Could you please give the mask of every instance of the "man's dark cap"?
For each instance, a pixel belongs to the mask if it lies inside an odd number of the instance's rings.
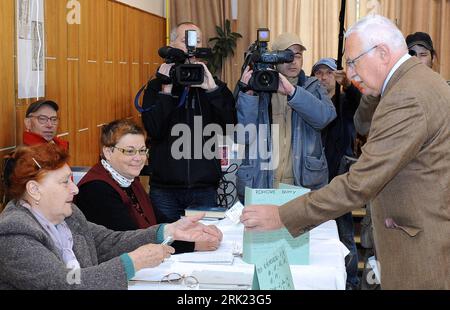
[[[37,111],[42,107],[46,105],[51,107],[52,108],[57,112],[59,109],[58,105],[54,101],[48,100],[42,99],[44,100],[40,100],[36,101],[29,105],[29,106],[26,112],[26,117],[29,117],[29,115]]]
[[[406,38],[406,42],[409,50],[410,49],[414,46],[419,45],[420,45],[424,47],[428,50],[434,53],[434,49],[432,40],[428,33],[420,32],[416,32],[416,33],[408,35]]]

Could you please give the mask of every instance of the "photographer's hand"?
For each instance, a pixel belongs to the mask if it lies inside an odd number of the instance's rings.
[[[294,95],[296,88],[296,87],[289,82],[285,76],[280,73],[279,76],[279,84],[278,93],[288,96],[290,96]]]
[[[336,82],[344,87],[344,89],[345,89],[351,86],[351,81],[347,78],[346,73],[344,70],[339,70],[337,71],[333,71],[333,75],[335,76]]]
[[[195,64],[199,64],[203,66],[204,68],[205,75],[204,76],[204,81],[201,85],[191,86],[194,87],[199,87],[207,91],[211,91],[216,89],[218,87],[214,80],[214,79],[212,75],[205,64],[201,62],[195,62]]]
[[[166,76],[169,80],[170,78],[170,71],[174,64],[169,64],[163,63],[160,67],[158,71],[158,74]],[[163,84],[162,88],[162,92],[166,94],[171,94],[173,86],[172,84]]]
[[[244,84],[248,86],[250,80],[253,73],[253,69],[252,71],[249,66],[247,66],[244,71],[242,75],[241,80],[240,80],[242,84]],[[251,95],[255,94],[253,90],[248,90],[247,89],[246,94]]]

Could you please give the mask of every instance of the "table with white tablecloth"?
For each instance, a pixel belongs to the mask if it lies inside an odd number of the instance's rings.
[[[344,290],[346,282],[345,257],[350,251],[340,242],[335,221],[328,221],[310,231],[310,265],[290,265],[295,288],[299,290]],[[247,279],[249,289],[253,278],[254,265],[245,263],[240,256],[236,256],[230,264],[189,263],[178,260],[177,255],[181,258],[186,254],[175,255],[156,268],[144,269],[136,273],[135,277],[129,283],[129,290],[157,290],[161,289],[182,290],[187,289],[186,286],[157,282],[166,275],[172,273],[178,273],[185,276],[201,271],[228,273],[238,273]],[[230,251],[233,246],[242,249],[243,231],[243,224],[234,225],[228,218],[217,222],[210,222],[216,225],[222,230],[224,237],[218,253]],[[213,254],[209,252],[197,252],[188,254],[198,257]],[[230,289],[236,289],[236,287],[230,285]],[[205,288],[200,283],[200,289]],[[227,289],[223,285],[220,289]]]

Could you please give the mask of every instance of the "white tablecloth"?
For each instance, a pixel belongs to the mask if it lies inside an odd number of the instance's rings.
[[[291,270],[294,282],[295,288],[299,290],[344,290],[346,281],[345,257],[349,252],[345,246],[340,242],[335,221],[329,221],[317,227],[310,232],[310,265],[291,265]],[[189,276],[192,272],[206,270],[210,271],[231,272],[238,272],[248,276],[248,281],[250,286],[253,278],[254,265],[248,264],[242,261],[241,257],[236,257],[231,265],[219,265],[200,263],[187,263],[176,261],[178,255],[174,255],[172,259],[155,268],[145,269],[138,272],[133,280],[129,284],[129,289],[136,290],[157,290],[162,289],[183,290],[188,289],[183,285],[174,285],[159,283],[150,283],[145,281],[158,281],[165,275],[174,272]],[[223,244],[219,250],[228,250],[233,243],[242,249],[242,242],[243,228],[242,224],[238,225],[232,224],[227,218],[215,224],[222,230],[224,235]],[[195,255],[202,255],[201,251]]]

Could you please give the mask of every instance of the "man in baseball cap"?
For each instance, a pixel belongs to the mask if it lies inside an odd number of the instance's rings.
[[[318,79],[336,108],[337,116],[335,120],[322,130],[323,141],[328,167],[329,181],[339,175],[347,172],[351,164],[356,161],[356,155],[353,150],[353,143],[356,137],[356,131],[353,122],[353,118],[361,98],[361,94],[357,88],[350,82],[346,76],[346,72],[342,70],[337,70],[336,60],[332,58],[322,58],[313,66],[311,75]],[[350,253],[346,258],[347,281],[346,286],[347,289],[357,289],[359,285],[358,270],[358,255],[356,245],[354,239],[354,231],[353,218],[351,212],[336,218],[336,221],[341,242],[349,249]],[[344,87],[344,92],[341,93],[339,102],[335,94],[336,88],[336,82]]]
[[[28,146],[52,142],[66,150],[68,150],[68,142],[56,137],[57,128],[58,128],[59,119],[57,115],[59,108],[56,102],[44,99],[33,102],[27,109],[24,122],[26,131],[23,134],[23,144]]]
[[[406,41],[409,51],[410,55],[418,57],[421,62],[431,68],[432,68],[435,56],[436,56],[436,52],[433,46],[433,42],[431,38],[428,33],[422,32],[417,32],[406,37]]]

